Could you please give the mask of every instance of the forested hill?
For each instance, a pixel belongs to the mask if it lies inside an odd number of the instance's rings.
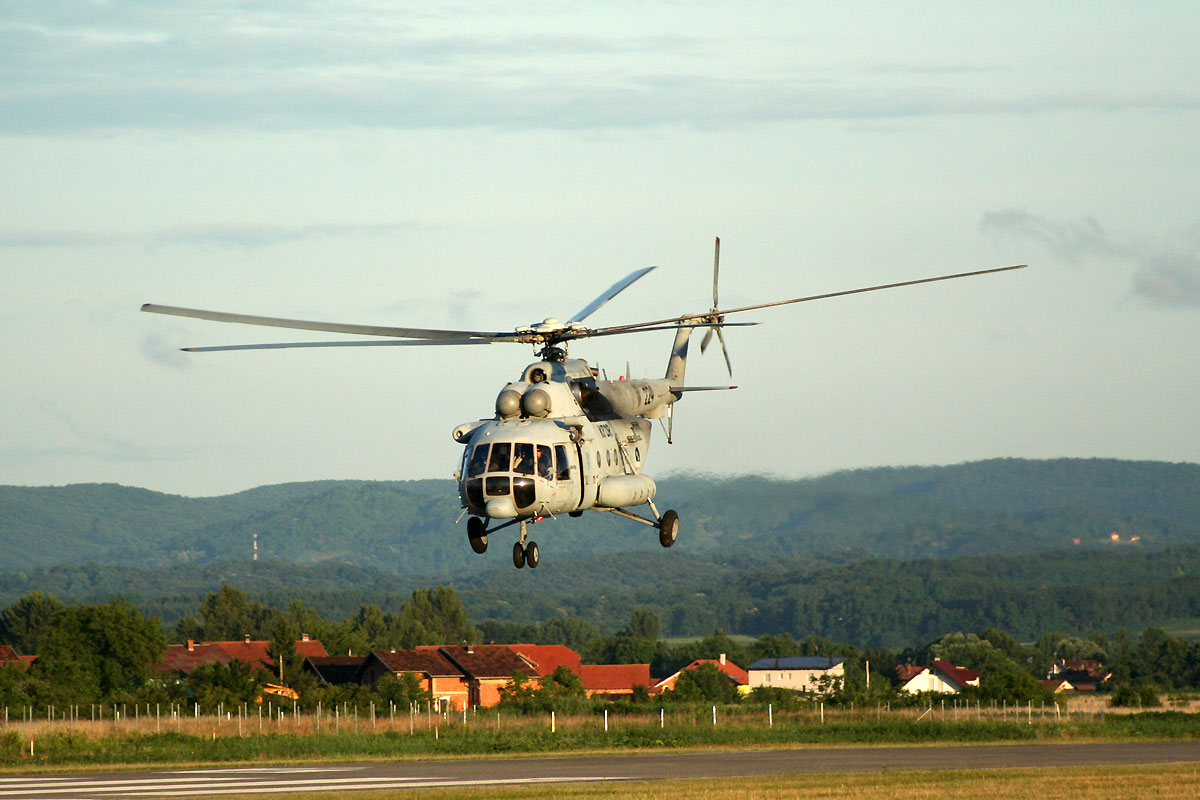
[[[858,470],[803,480],[677,476],[660,480],[657,504],[677,509],[684,523],[674,553],[736,561],[796,561],[821,557],[941,558],[989,554],[1011,555],[1074,548],[1126,547],[1147,550],[1200,541],[1200,465],[1092,459],[1043,461],[1004,459],[941,467],[913,467]],[[61,487],[0,487],[0,572],[8,573],[63,564],[114,563],[146,568],[250,558],[252,534],[258,533],[261,559],[303,564],[346,562],[407,575],[431,575],[494,567],[508,558],[507,547],[495,547],[481,558],[467,548],[454,485],[448,481],[398,482],[325,481],[264,487],[223,497],[188,498],[115,485],[90,484]],[[651,530],[605,514],[585,514],[581,519],[547,520],[532,529],[546,559],[589,558],[616,553],[659,550]]]

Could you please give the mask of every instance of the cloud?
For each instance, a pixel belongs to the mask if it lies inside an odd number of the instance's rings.
[[[0,248],[89,247],[137,244],[156,247],[179,246],[212,246],[230,248],[252,249],[306,240],[385,236],[415,228],[415,223],[398,222],[394,223],[360,224],[322,223],[294,226],[218,223],[196,226],[185,226],[138,232],[110,233],[74,230],[48,230],[0,229]]]
[[[1134,294],[1160,306],[1192,307],[1200,304],[1200,225],[1188,234],[1152,242],[1110,233],[1093,218],[1065,222],[1053,221],[1016,208],[985,213],[980,223],[980,231],[1001,237],[1036,242],[1055,258],[1079,266],[1096,259],[1109,259],[1133,265],[1131,285]]]
[[[69,135],[128,129],[200,131],[218,129],[277,130],[376,127],[407,130],[492,128],[516,130],[637,129],[660,125],[687,125],[705,128],[819,119],[885,119],[956,115],[1025,115],[1066,110],[1200,109],[1197,93],[1052,92],[1034,95],[981,88],[956,91],[942,87],[945,79],[1004,71],[1005,65],[895,63],[829,71],[742,65],[723,51],[728,43],[674,33],[613,36],[572,33],[512,33],[480,25],[477,34],[466,30],[462,20],[367,6],[332,14],[324,4],[259,4],[226,13],[130,2],[90,11],[48,1],[22,6],[0,28],[0,73],[5,75],[5,92],[0,95],[0,133]],[[512,28],[507,13],[497,23]]]

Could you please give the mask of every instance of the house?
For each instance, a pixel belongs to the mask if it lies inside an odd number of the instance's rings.
[[[747,671],[727,659],[726,654],[722,653],[717,659],[697,659],[673,674],[655,684],[651,689],[652,693],[657,694],[665,691],[674,690],[679,677],[685,672],[709,664],[713,665],[733,683],[738,687],[739,694],[748,692],[749,681]]]
[[[510,684],[518,672],[538,682],[542,676],[538,669],[540,663],[543,669],[566,654],[554,650],[534,651],[543,660],[538,663],[507,645],[467,645],[463,646],[420,646],[411,650],[372,650],[361,668],[359,682],[374,687],[383,674],[414,673],[420,675],[425,689],[437,700],[458,711],[475,706],[488,707],[498,704],[501,689]]]
[[[345,656],[312,656],[306,657],[302,665],[302,669],[311,672],[322,682],[334,685],[356,684],[360,683],[359,675],[367,657],[349,655]]]
[[[1067,681],[1075,691],[1088,692],[1096,691],[1111,675],[1111,671],[1099,661],[1091,659],[1068,660],[1059,659],[1051,667],[1046,680],[1060,680]]]
[[[469,687],[459,666],[443,655],[438,648],[425,647],[412,650],[373,650],[366,656],[358,674],[358,682],[373,689],[381,677],[388,674],[416,674],[421,681],[421,688],[440,704],[460,710],[469,706],[470,694]]]
[[[648,691],[652,684],[649,664],[628,664],[626,665],[581,665],[579,669],[580,678],[588,697],[618,698],[631,696],[639,686]]]
[[[37,659],[37,655],[18,655],[13,647],[9,645],[0,645],[0,667],[15,665],[19,666],[27,670],[32,663]]]
[[[749,688],[767,687],[822,694],[835,690],[844,679],[844,657],[788,657],[784,658],[764,658],[754,662],[747,668]]]
[[[248,635],[241,640],[208,642],[188,641],[184,644],[169,644],[161,662],[151,666],[152,670],[163,676],[185,677],[202,664],[209,663],[229,664],[234,659],[263,671],[275,673],[275,660],[269,653],[271,642],[267,640],[254,640]],[[328,655],[321,643],[305,634],[295,644],[297,654],[303,658],[315,656],[323,657]]]
[[[924,667],[904,664],[896,669],[901,682],[900,691],[916,694],[923,692],[946,693],[959,693],[969,686],[979,687],[980,675],[978,671],[955,666],[951,662],[943,660],[935,660],[929,665]]]

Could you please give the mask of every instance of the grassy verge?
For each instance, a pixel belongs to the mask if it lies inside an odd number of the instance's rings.
[[[732,720],[714,724],[696,719],[660,726],[659,719],[614,720],[607,731],[594,717],[558,721],[553,731],[543,720],[505,720],[503,725],[477,721],[414,730],[402,729],[244,733],[214,729],[209,733],[124,731],[118,728],[91,729],[85,725],[68,729],[45,727],[38,731],[13,726],[0,733],[0,768],[19,770],[54,766],[213,764],[485,756],[490,754],[521,755],[682,748],[876,744],[881,745],[1055,741],[1200,739],[1200,716],[1168,711],[1103,717],[1077,721],[877,719],[846,716],[821,723],[805,715],[775,717],[771,726],[762,721]],[[35,750],[31,756],[29,738],[34,738]]]

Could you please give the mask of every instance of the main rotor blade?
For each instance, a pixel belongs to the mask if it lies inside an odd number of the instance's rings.
[[[606,291],[570,318],[569,322],[577,322],[583,320],[634,282],[656,268],[651,266],[634,272],[615,283]]]
[[[726,314],[822,299],[928,283],[1009,271],[1026,268],[1027,264],[1018,265],[967,272],[888,284],[803,297],[724,310],[720,312]]]
[[[683,317],[676,320],[670,320],[664,321],[671,324],[651,325],[618,326],[610,328],[591,329],[577,332],[566,331],[557,337],[557,341],[564,341],[587,338],[664,330],[676,330],[689,321],[692,317]],[[711,323],[700,321],[691,326],[697,328],[705,326],[718,327],[745,327],[761,325],[759,322],[733,322]]]
[[[600,329],[609,332],[618,332],[674,324],[683,324],[690,320],[709,318],[716,315],[724,315],[759,309],[868,292],[968,277],[997,273],[1026,268],[1028,265],[1023,264],[926,278],[816,295],[727,309],[714,309],[706,312]]]
[[[158,305],[147,303],[141,307],[141,311],[221,322],[247,324],[271,327],[399,338],[432,339],[479,339],[487,341],[502,341],[516,339],[516,333],[413,328],[322,322],[260,316]]]
[[[396,340],[311,342],[273,343],[194,347],[180,348],[186,352],[205,352],[302,348],[346,347],[395,346],[447,346],[470,345],[486,345],[492,343],[488,340],[479,338],[469,339],[441,339],[396,341]]]

